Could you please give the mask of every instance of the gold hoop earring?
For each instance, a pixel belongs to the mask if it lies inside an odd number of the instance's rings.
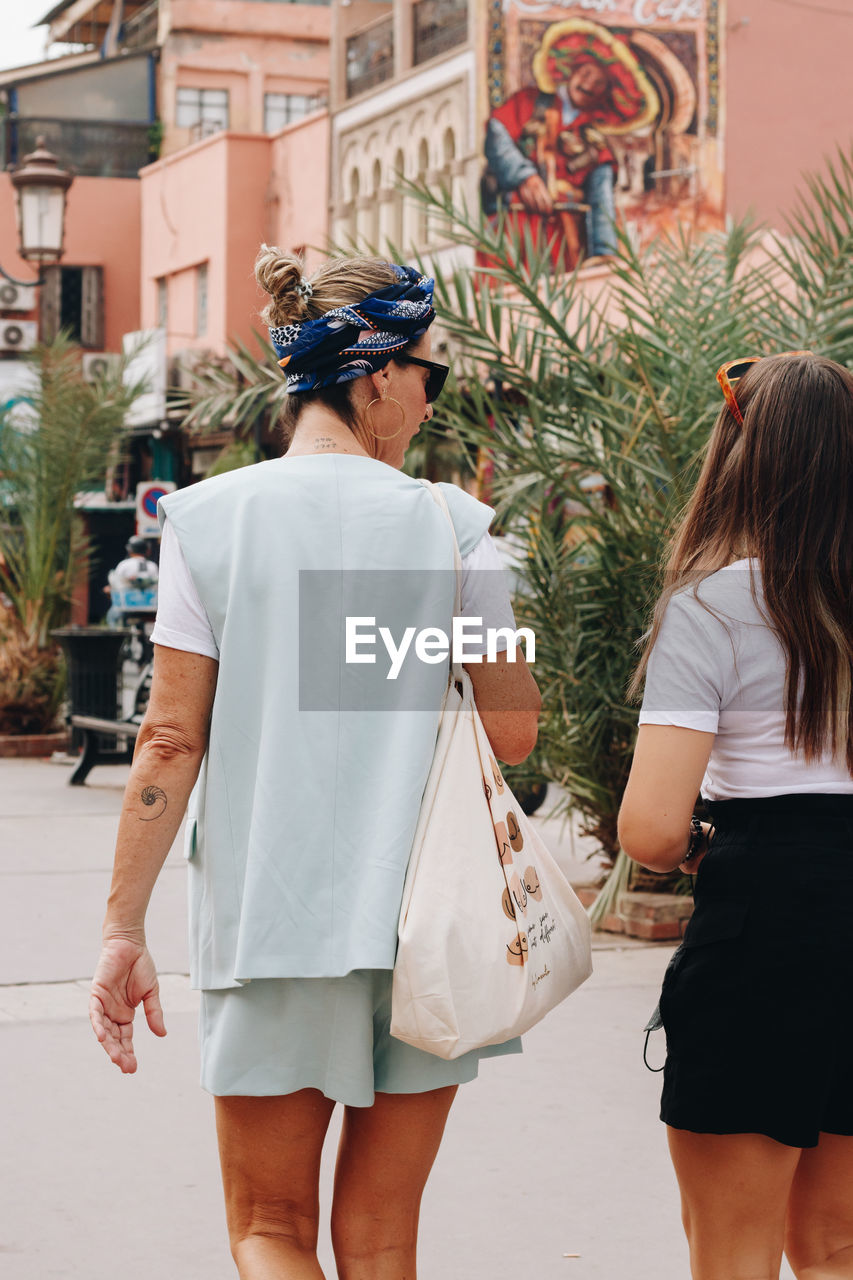
[[[367,426],[374,438],[381,441],[389,440],[396,437],[402,430],[405,423],[406,417],[405,411],[400,403],[394,397],[388,396],[387,398],[383,397],[376,398],[369,403],[365,411],[365,416],[368,417],[370,411],[375,404],[379,403],[383,404],[389,401],[397,405],[400,412],[401,418],[400,424],[395,431],[387,435],[378,435],[368,421]]]

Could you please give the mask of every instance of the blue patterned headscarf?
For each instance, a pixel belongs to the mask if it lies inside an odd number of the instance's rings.
[[[349,381],[381,369],[399,351],[423,334],[435,318],[433,303],[434,280],[407,267],[389,264],[398,276],[398,282],[375,292],[356,304],[334,308],[316,319],[297,324],[270,328],[270,337],[287,380],[288,390],[291,394],[314,390]]]

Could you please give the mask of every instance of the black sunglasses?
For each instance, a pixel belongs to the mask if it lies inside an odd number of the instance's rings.
[[[396,358],[399,363],[413,364],[428,369],[429,373],[425,386],[426,399],[428,403],[434,402],[442,390],[449,371],[449,366],[442,364],[406,355],[402,355]]]

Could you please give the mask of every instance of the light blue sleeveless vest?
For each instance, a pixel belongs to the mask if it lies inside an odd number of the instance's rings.
[[[375,665],[342,663],[341,639],[346,615],[390,620],[395,638],[402,623],[439,625],[450,634],[454,592],[452,537],[444,514],[421,483],[374,459],[332,454],[269,461],[200,483],[162,498],[159,511],[172,525],[221,650],[209,744],[188,816],[191,981],[196,988],[217,989],[264,977],[343,975],[356,968],[393,968],[401,889],[433,748],[448,665],[406,661],[413,680],[387,681],[385,649],[377,644]],[[488,527],[494,512],[453,485],[443,485],[463,556],[472,550]]]

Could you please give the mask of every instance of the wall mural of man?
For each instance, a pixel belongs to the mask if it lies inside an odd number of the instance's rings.
[[[522,88],[493,110],[486,127],[483,197],[486,213],[495,213],[499,202],[513,211],[519,227],[532,220],[552,238],[555,263],[563,254],[566,267],[572,267],[583,252],[587,263],[605,260],[614,253],[616,241],[614,188],[617,164],[609,139],[647,127],[657,116],[660,104],[654,88],[626,43],[604,27],[584,19],[568,19],[549,26],[531,65],[535,84]]]

